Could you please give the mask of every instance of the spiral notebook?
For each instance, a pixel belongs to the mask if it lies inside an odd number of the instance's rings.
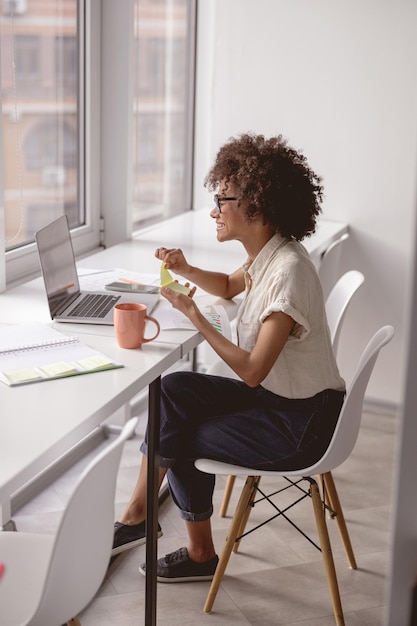
[[[7,385],[14,386],[43,381],[119,368],[124,366],[100,352],[84,344],[75,336],[69,336],[43,324],[18,325],[0,328],[0,380]]]

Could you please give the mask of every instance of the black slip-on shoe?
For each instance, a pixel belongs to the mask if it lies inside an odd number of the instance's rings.
[[[112,556],[116,555],[126,550],[139,546],[144,545],[146,541],[146,525],[145,521],[134,525],[126,525],[116,521],[114,525],[114,538],[112,552],[111,551]],[[160,526],[158,523],[158,538],[162,536],[162,531]]]
[[[210,560],[202,563],[196,562],[190,559],[187,548],[183,547],[173,552],[168,554],[157,560],[157,581],[170,583],[179,582],[205,581],[212,580],[214,574],[219,560],[217,555]],[[139,568],[141,574],[146,575],[146,564],[142,564]]]

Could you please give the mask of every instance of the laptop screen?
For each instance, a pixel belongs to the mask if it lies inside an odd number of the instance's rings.
[[[41,267],[51,314],[52,318],[79,293],[80,289],[71,239],[69,231],[67,216],[63,215],[53,222],[36,232],[35,235]]]

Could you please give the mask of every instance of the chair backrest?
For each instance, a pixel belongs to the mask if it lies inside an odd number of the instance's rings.
[[[36,614],[30,623],[34,626],[56,625],[67,622],[86,606],[94,596],[102,583],[110,561],[114,526],[114,503],[117,475],[124,441],[132,435],[138,419],[133,417],[125,425],[118,437],[114,440],[93,459],[83,471],[65,509],[56,535],[49,568]]]
[[[380,351],[392,338],[394,334],[393,326],[388,325],[379,329],[373,336],[362,353],[352,381],[348,389],[334,434],[327,450],[319,462],[303,471],[307,475],[320,474],[330,471],[345,461],[351,453],[355,445],[359,432],[362,415],[364,398],[368,383]]]
[[[334,352],[337,357],[338,346],[343,322],[347,308],[353,296],[364,282],[364,276],[360,271],[352,270],[347,272],[339,279],[330,292],[326,300],[325,308]]]
[[[339,277],[339,269],[342,244],[348,239],[349,235],[348,233],[344,233],[340,238],[330,244],[323,254],[318,268],[318,272],[323,289],[325,300]]]

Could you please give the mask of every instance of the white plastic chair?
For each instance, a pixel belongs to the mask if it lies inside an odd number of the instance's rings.
[[[346,314],[347,309],[353,297],[364,281],[364,275],[360,272],[356,270],[351,270],[342,275],[331,290],[326,300],[325,306],[327,319],[330,331],[333,350],[336,357],[337,357],[339,341],[342,328],[342,324]]]
[[[330,244],[322,255],[318,268],[318,272],[323,289],[325,300],[339,277],[340,258],[342,249],[342,244],[348,239],[349,235],[348,233],[344,233],[340,238]]]
[[[342,328],[342,324],[345,317],[348,306],[353,297],[364,281],[364,277],[362,273],[356,270],[352,270],[345,273],[337,282],[331,291],[326,301],[326,314],[328,322],[332,344],[335,355],[337,357],[338,346]],[[225,517],[226,516],[229,503],[235,480],[235,476],[229,476],[227,480],[221,504],[219,510],[219,517]],[[228,376],[228,367],[222,360],[213,365],[207,372],[214,374]]]
[[[322,458],[312,466],[293,471],[261,471],[206,459],[199,459],[194,463],[200,471],[217,475],[247,476],[228,534],[204,607],[204,612],[210,612],[220,585],[232,551],[236,551],[245,528],[249,513],[254,504],[261,476],[274,476],[287,478],[291,489],[295,488],[296,498],[293,504],[282,510],[273,505],[277,513],[269,521],[280,515],[288,518],[288,510],[300,501],[300,484],[306,480],[309,488],[304,492],[306,497],[311,497],[313,505],[320,546],[337,626],[344,626],[344,620],[336,574],[326,522],[326,507],[322,503],[327,501],[335,517],[350,566],[356,568],[356,563],[351,561],[352,556],[348,534],[331,472],[342,464],[350,455],[355,445],[358,435],[361,421],[364,396],[374,366],[381,348],[393,338],[394,330],[392,326],[384,326],[375,333],[363,352],[358,364],[355,375],[349,387],[334,434],[328,447]],[[323,493],[323,502],[317,481],[315,475],[320,476]],[[262,500],[271,498],[262,494]],[[302,477],[298,480],[291,480],[296,476]]]
[[[78,618],[74,618],[92,599],[102,583],[110,561],[114,527],[114,501],[117,475],[123,444],[132,434],[138,419],[133,417],[127,422],[119,436],[95,457],[83,471],[64,511],[56,535],[21,532],[0,532],[0,556],[6,567],[0,585],[0,623],[9,626],[58,626],[64,623],[79,624]]]

